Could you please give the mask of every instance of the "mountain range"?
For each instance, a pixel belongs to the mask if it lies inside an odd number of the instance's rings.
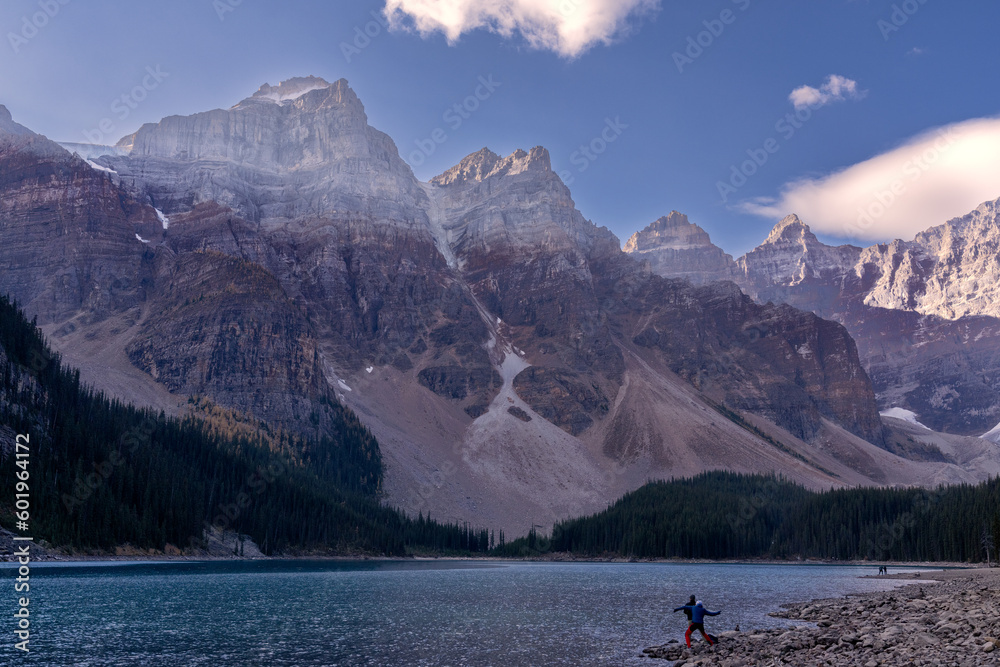
[[[883,414],[901,415],[937,431],[975,436],[991,433],[1000,421],[1000,360],[997,356],[1000,328],[997,288],[1000,269],[1000,202],[986,202],[968,215],[922,232],[911,241],[898,240],[865,248],[823,245],[800,218],[791,215],[779,222],[762,244],[735,261],[714,245],[703,231],[677,212],[637,233],[626,248],[637,258],[648,259],[653,270],[663,276],[684,276],[698,282],[730,279],[757,301],[790,304],[843,324],[857,343],[861,359],[872,380]],[[698,238],[678,253],[676,239]],[[706,267],[701,273],[692,276],[691,265]]]
[[[794,215],[781,222],[761,246],[736,261],[713,244],[705,232],[674,211],[627,242],[583,217],[541,146],[502,157],[484,148],[428,182],[418,181],[389,136],[369,126],[364,107],[347,82],[305,77],[262,88],[234,106],[145,125],[112,147],[60,145],[20,125],[0,105],[0,289],[15,298],[87,384],[112,396],[179,416],[200,396],[295,435],[320,436],[335,426],[340,404],[352,410],[377,438],[384,466],[383,501],[412,513],[520,533],[599,509],[649,479],[685,476],[712,469],[779,473],[810,488],[975,481],[1000,472],[997,446],[979,436],[1000,421],[996,298],[997,202],[915,238],[866,249],[824,246]]]

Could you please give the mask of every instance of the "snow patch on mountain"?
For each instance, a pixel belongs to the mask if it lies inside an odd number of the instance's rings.
[[[916,413],[906,409],[898,407],[895,407],[890,409],[880,412],[880,416],[898,419],[902,420],[928,430],[932,430],[918,421]],[[998,429],[1000,429],[1000,425],[998,425]]]
[[[105,156],[116,156],[127,155],[127,151],[115,146],[99,144],[95,144],[72,142],[55,142],[61,147],[71,153],[75,153],[85,160],[90,161]]]
[[[169,226],[169,218],[159,209],[154,209],[156,213],[158,220],[161,222],[163,230],[167,230]]]
[[[995,443],[1000,444],[1000,422],[994,428],[980,436],[979,437],[983,439],[988,440]]]
[[[96,170],[117,175],[118,172],[112,169],[103,166],[97,163],[90,159],[85,159],[88,165],[89,165]]]
[[[427,196],[429,201],[427,212],[430,228],[436,247],[445,259],[449,267],[455,269],[459,267],[459,263],[451,247],[450,233],[445,228],[445,214],[440,202],[440,193],[434,185],[427,183],[419,183],[421,188]]]

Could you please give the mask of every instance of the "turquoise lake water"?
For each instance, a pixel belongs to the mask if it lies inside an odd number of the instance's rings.
[[[782,603],[892,588],[900,582],[858,578],[876,573],[877,568],[813,565],[650,564],[364,561],[262,561],[145,564],[35,565],[31,573],[31,652],[27,657],[14,649],[15,573],[7,564],[0,565],[0,576],[10,583],[0,601],[5,619],[0,664],[53,665],[272,665],[279,666],[350,665],[392,666],[397,665],[650,665],[640,649],[682,636],[687,624],[682,614],[671,611],[693,594],[722,615],[705,620],[709,632],[779,626],[788,622],[766,616]]]

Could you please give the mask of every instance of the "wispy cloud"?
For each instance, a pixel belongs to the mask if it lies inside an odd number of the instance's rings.
[[[836,102],[851,99],[857,100],[862,98],[866,95],[866,91],[859,91],[857,81],[838,75],[830,75],[825,82],[818,88],[806,85],[797,88],[789,95],[789,99],[797,109],[810,108],[818,108]]]
[[[658,8],[660,0],[386,0],[385,15],[393,28],[412,28],[424,36],[437,32],[443,33],[451,44],[465,33],[478,29],[485,29],[509,38],[518,33],[533,48],[550,50],[568,58],[577,57],[593,46],[608,43],[628,32],[636,18]]]
[[[898,238],[908,239],[927,228],[968,213],[982,203],[1000,198],[1000,117],[971,120],[928,131],[885,153],[821,178],[800,180],[786,184],[778,198],[743,203],[740,208],[745,212],[776,219],[795,212],[816,231],[848,239],[883,241]]]

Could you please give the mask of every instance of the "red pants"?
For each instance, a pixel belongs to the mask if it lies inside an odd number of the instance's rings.
[[[691,637],[692,631],[697,630],[701,633],[704,639],[711,645],[714,643],[710,637],[705,631],[702,623],[691,623],[685,634],[685,638],[687,647],[691,648]]]

